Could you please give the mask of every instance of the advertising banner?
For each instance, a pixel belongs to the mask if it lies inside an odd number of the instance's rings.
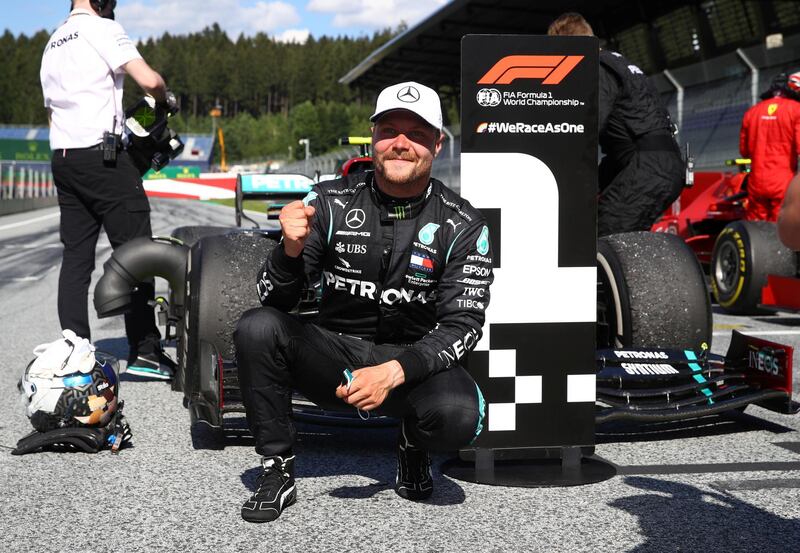
[[[143,180],[168,179],[196,179],[200,177],[200,167],[196,166],[167,166],[158,171],[149,170],[143,177]]]
[[[468,358],[468,368],[484,394],[487,416],[484,429],[471,448],[514,449],[594,445],[595,387],[597,131],[598,111],[598,40],[593,37],[559,37],[508,35],[469,35],[462,39],[462,117],[461,194],[489,218],[495,279],[482,340]]]
[[[51,153],[49,141],[45,140],[0,139],[0,160],[15,161],[38,161],[49,162],[51,158]]]

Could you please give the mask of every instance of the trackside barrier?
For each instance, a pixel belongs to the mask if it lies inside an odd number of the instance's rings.
[[[487,217],[492,249],[477,244],[477,252],[492,256],[495,277],[482,338],[467,360],[467,367],[482,392],[486,408],[483,429],[471,446],[460,451],[458,460],[448,461],[442,469],[449,476],[479,483],[516,486],[578,485],[604,480],[616,474],[612,466],[594,457],[596,278],[596,240],[598,41],[593,37],[554,37],[511,35],[467,35],[462,41],[461,193]]]
[[[49,197],[53,197],[57,195],[49,165],[40,164],[32,165],[19,165],[15,162],[6,162],[0,161],[0,199],[23,199]]]

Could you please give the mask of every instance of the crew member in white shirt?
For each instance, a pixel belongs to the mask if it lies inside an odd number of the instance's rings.
[[[95,266],[95,249],[101,226],[114,248],[136,237],[151,235],[150,208],[139,173],[121,144],[124,115],[122,104],[124,77],[128,74],[159,103],[174,103],[174,96],[167,90],[164,80],[143,59],[121,25],[113,20],[116,0],[72,0],[70,15],[50,37],[43,54],[40,75],[45,105],[50,122],[50,143],[52,151],[52,172],[57,189],[61,216],[60,234],[64,249],[58,289],[58,312],[62,328],[72,330],[80,337],[91,339],[88,312],[88,296],[91,274]],[[138,287],[133,311],[124,317],[129,346],[128,373],[166,380],[172,378],[174,363],[162,352],[153,310],[146,303],[155,296],[152,282]]]

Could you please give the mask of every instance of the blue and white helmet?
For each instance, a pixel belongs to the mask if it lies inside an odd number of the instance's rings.
[[[88,340],[78,337],[71,330],[64,330],[62,339],[37,346],[34,351],[36,358],[27,366],[21,381],[21,387],[25,397],[26,413],[35,429],[41,433],[61,427],[76,426],[103,426],[109,422],[118,407],[118,377],[110,361],[98,362],[95,355],[95,349]]]

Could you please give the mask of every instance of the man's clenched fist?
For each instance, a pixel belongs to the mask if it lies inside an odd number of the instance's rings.
[[[302,200],[297,200],[288,204],[281,209],[279,219],[283,235],[285,252],[290,257],[297,257],[301,254],[308,236],[310,232],[312,219],[315,213],[315,208],[311,206],[305,206]]]

